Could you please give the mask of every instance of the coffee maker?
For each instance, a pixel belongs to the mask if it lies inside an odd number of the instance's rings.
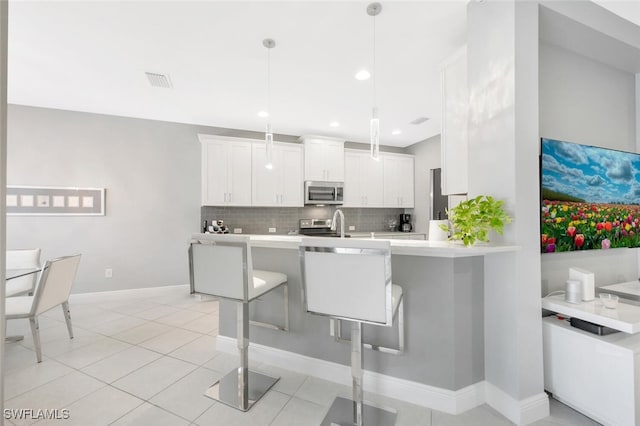
[[[400,214],[400,218],[399,231],[402,232],[410,232],[412,231],[411,216],[410,214]]]

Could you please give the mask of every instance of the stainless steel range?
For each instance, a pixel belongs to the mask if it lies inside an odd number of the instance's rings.
[[[300,219],[299,234],[307,236],[330,237],[340,237],[340,233],[336,231],[331,231],[331,219]],[[350,237],[350,235],[345,235],[345,237]]]

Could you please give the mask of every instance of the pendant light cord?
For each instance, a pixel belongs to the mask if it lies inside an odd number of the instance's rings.
[[[377,90],[376,84],[377,80],[376,63],[376,17],[374,14],[373,19],[373,62],[372,66],[373,76],[373,103],[374,107],[377,107],[377,93],[376,88]]]
[[[268,115],[267,119],[269,125],[271,122],[271,108],[270,97],[271,99],[270,92],[271,94],[270,85],[270,54],[271,48],[267,48],[267,111]]]

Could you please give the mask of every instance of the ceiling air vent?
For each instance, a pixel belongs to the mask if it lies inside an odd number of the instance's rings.
[[[429,120],[429,118],[427,117],[419,117],[410,122],[410,124],[417,125],[421,124]]]
[[[169,76],[165,74],[154,73],[150,72],[145,72],[146,75],[152,87],[172,88],[173,87]]]

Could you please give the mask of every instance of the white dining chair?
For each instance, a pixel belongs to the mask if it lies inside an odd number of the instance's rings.
[[[6,319],[29,319],[38,363],[42,361],[41,345],[39,333],[38,316],[43,313],[59,305],[62,307],[69,335],[72,340],[73,334],[68,300],[76,275],[81,255],[68,256],[46,261],[40,274],[36,288],[33,296],[19,296],[6,299]]]
[[[40,261],[41,249],[37,248],[35,249],[27,249],[7,250],[6,255],[6,269],[10,270],[40,268]],[[31,274],[22,277],[14,278],[6,282],[6,297],[11,297],[23,295],[32,295],[36,282],[37,274]]]

